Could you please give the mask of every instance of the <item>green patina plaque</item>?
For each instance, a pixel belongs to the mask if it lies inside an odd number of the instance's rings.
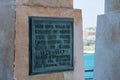
[[[73,35],[74,28],[73,27],[74,22],[73,18],[60,18],[42,17],[36,17],[30,16],[29,19],[29,75],[40,74],[56,72],[67,71],[73,70],[74,69],[73,60],[73,50],[74,46]]]

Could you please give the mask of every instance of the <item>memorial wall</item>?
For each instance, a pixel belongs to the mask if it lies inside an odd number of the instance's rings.
[[[82,22],[82,17],[81,10],[77,9],[73,9],[73,2],[72,0],[66,1],[68,0],[33,0],[35,1],[29,0],[19,0],[13,1],[13,2],[8,0],[8,1],[1,3],[3,8],[4,6],[8,9],[4,10],[1,10],[7,12],[6,14],[2,13],[0,16],[1,17],[1,15],[6,17],[7,18],[0,18],[0,36],[3,38],[0,41],[2,44],[0,47],[1,51],[0,58],[1,62],[0,63],[0,79],[3,80],[56,80],[84,80],[84,76],[83,57],[83,53]],[[8,20],[7,24],[4,22]],[[7,6],[9,5],[10,7]],[[1,34],[6,34],[4,35]]]

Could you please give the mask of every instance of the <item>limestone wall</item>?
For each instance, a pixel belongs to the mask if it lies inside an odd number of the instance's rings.
[[[119,80],[120,78],[120,60],[119,62],[120,56],[120,48],[119,50],[120,46],[120,15],[119,13],[115,13],[113,14],[109,14],[98,16],[97,30],[96,41],[95,58],[95,67],[94,80]]]
[[[13,80],[13,68],[14,52],[14,37],[15,33],[14,35],[15,31],[15,10],[14,1],[10,0],[0,0],[0,80]]]
[[[17,6],[16,11],[16,33],[15,46],[16,44],[15,51],[15,70],[14,68],[15,74],[15,78],[18,80],[24,80],[22,79],[29,80],[50,80],[48,79],[57,80],[84,80],[84,76],[83,59],[83,51],[82,34],[82,19],[81,10],[61,8],[51,8],[28,6]],[[28,35],[29,30],[28,25],[28,17],[31,16],[38,16],[45,17],[43,16],[50,17],[58,17],[74,18],[74,70],[72,71],[67,71],[50,74],[46,74],[34,76],[30,76],[28,75],[29,63],[29,55],[28,48],[29,39],[28,41],[29,33]],[[22,13],[22,14],[20,13],[21,11]]]
[[[18,6],[19,5],[29,5],[36,6],[40,6],[43,7],[41,6],[46,7],[59,7],[63,8],[61,7],[68,8],[73,8],[73,0],[16,0]]]
[[[114,12],[120,12],[120,0],[105,0],[105,13],[114,13],[112,12],[116,13]]]
[[[15,0],[0,0],[0,80],[51,80],[84,80],[83,53],[82,31],[82,17],[81,10],[75,9],[73,9],[73,0]],[[30,16],[37,16],[50,17],[73,18],[74,20],[74,71],[67,71],[56,73],[49,74],[43,75],[39,75],[29,76],[28,71],[29,73],[29,54],[28,50],[29,46],[28,41],[29,43],[28,36],[28,31],[29,33],[28,24],[28,17]]]

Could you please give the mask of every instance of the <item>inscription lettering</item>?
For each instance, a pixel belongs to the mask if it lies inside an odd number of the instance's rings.
[[[30,37],[29,41],[30,47],[29,45],[30,57],[30,75],[35,74],[47,73],[52,72],[62,71],[73,70],[73,19],[69,18],[53,18],[35,17],[30,17],[30,23],[29,27],[30,29],[29,33]]]

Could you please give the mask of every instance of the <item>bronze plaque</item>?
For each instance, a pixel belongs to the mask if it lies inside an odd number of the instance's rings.
[[[73,70],[74,69],[73,60],[73,50],[74,46],[73,35],[74,28],[73,27],[74,22],[73,18],[60,18],[42,17],[35,17],[31,16],[30,18],[29,16],[29,54],[29,75],[40,74],[56,72],[67,71]]]

